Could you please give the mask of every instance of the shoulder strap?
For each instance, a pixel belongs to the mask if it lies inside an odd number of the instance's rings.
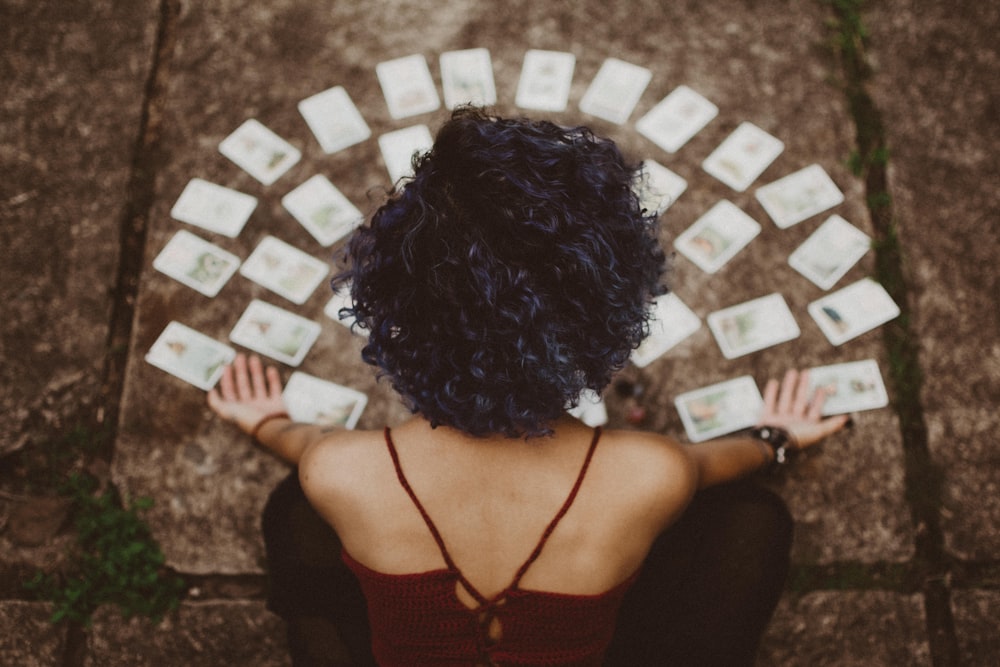
[[[600,427],[596,427],[586,456],[574,485],[562,507],[549,524],[543,533],[536,547],[524,564],[519,568],[510,586],[511,589],[516,589],[527,570],[540,555],[544,546],[554,530],[570,508],[581,486],[591,461],[602,432]]]

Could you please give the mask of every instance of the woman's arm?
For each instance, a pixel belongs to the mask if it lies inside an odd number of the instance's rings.
[[[848,423],[849,417],[844,415],[821,419],[821,411],[826,397],[822,389],[809,396],[808,370],[802,373],[790,369],[785,375],[781,383],[773,379],[766,384],[764,395],[764,409],[758,425],[777,427],[788,433],[790,449],[799,450],[809,447],[838,431]],[[774,449],[762,440],[750,437],[736,437],[719,439],[690,446],[688,450],[697,463],[699,475],[699,489],[735,480],[770,466],[774,460]]]
[[[256,355],[248,357],[238,353],[232,365],[225,367],[218,386],[207,394],[208,403],[212,410],[225,420],[232,422],[266,448],[290,463],[297,464],[307,448],[328,434],[330,430],[309,424],[295,423],[289,418],[282,396],[281,380],[277,369],[271,366],[264,368],[260,358]]]

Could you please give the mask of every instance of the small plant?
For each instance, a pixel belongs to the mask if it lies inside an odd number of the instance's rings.
[[[88,625],[92,614],[100,605],[115,604],[126,617],[144,615],[159,621],[166,612],[175,608],[185,587],[183,579],[164,570],[164,555],[137,513],[152,506],[150,499],[139,499],[125,509],[113,488],[97,494],[97,481],[91,476],[74,474],[70,476],[62,491],[74,501],[74,523],[77,534],[69,571],[64,574],[38,572],[25,586],[41,598],[55,603],[56,609],[51,619],[55,623],[64,619]]]

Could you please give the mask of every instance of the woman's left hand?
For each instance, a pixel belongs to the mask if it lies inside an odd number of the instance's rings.
[[[218,387],[208,392],[207,398],[210,408],[225,420],[233,422],[246,433],[252,433],[254,428],[266,417],[287,412],[282,396],[282,384],[279,372],[275,367],[269,366],[265,369],[259,356],[253,354],[249,358],[240,352],[236,357],[232,365],[225,366]]]
[[[795,448],[800,449],[813,445],[843,428],[849,421],[849,415],[841,415],[822,419],[822,410],[826,397],[825,391],[821,388],[810,394],[809,389],[809,371],[788,370],[780,384],[776,379],[769,380],[765,387],[764,396],[764,410],[758,424],[783,428],[791,437]]]

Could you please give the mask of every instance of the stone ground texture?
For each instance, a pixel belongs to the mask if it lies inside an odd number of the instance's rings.
[[[237,275],[211,300],[153,270],[152,261],[176,230],[187,228],[245,259],[264,235],[272,234],[325,260],[331,256],[281,207],[280,197],[313,174],[323,173],[361,209],[369,212],[388,182],[375,137],[416,123],[438,126],[446,110],[400,120],[390,118],[375,75],[377,62],[415,53],[424,54],[439,85],[438,55],[449,50],[486,46],[492,55],[500,113],[515,114],[514,95],[524,52],[532,48],[573,52],[578,60],[568,109],[561,114],[536,114],[564,123],[583,123],[615,139],[634,159],[653,158],[688,179],[689,188],[662,218],[664,246],[716,201],[727,197],[761,223],[763,233],[717,274],[707,275],[679,256],[673,263],[672,289],[700,315],[776,290],[784,294],[803,332],[798,339],[733,361],[724,360],[706,326],[649,367],[622,371],[646,386],[647,428],[684,437],[672,400],[680,392],[748,373],[760,383],[789,367],[877,358],[894,402],[889,408],[855,415],[856,426],[775,482],[797,521],[792,577],[764,642],[758,665],[993,665],[1000,650],[1000,474],[995,403],[1000,393],[997,248],[1000,61],[996,43],[1000,9],[989,3],[891,0],[862,7],[868,74],[857,74],[839,54],[836,23],[851,19],[850,2],[474,2],[470,0],[359,3],[103,0],[83,4],[6,0],[0,3],[0,239],[3,279],[0,283],[0,405],[9,425],[0,440],[0,665],[287,665],[282,623],[263,607],[263,550],[257,522],[268,492],[288,469],[209,414],[202,393],[148,365],[143,357],[168,321],[178,320],[223,342],[250,298],[262,298],[321,322],[323,333],[299,369],[364,391],[370,398],[360,428],[400,421],[407,413],[358,357],[362,340],[321,313],[329,295],[322,288],[295,307]],[[81,425],[109,440],[89,469],[112,482],[126,498],[151,497],[156,504],[144,515],[172,567],[190,582],[182,606],[158,625],[102,607],[90,628],[48,624],[49,605],[31,600],[20,585],[36,568],[56,568],[71,538],[64,506],[15,483],[18,456],[64,441]],[[893,277],[904,318],[834,349],[804,310],[824,293],[787,266],[787,256],[827,215],[779,231],[753,197],[753,188],[814,162],[822,165],[846,195],[835,211],[879,240],[893,223],[902,255],[871,251],[837,286],[868,276]],[[785,151],[749,190],[737,194],[700,169],[702,159],[742,121],[751,121],[784,141]],[[170,208],[193,176],[258,196],[261,203],[238,238],[213,235],[170,218]],[[675,154],[665,153],[636,132],[634,122],[679,84],[690,85],[719,106],[719,116]],[[256,118],[302,150],[303,160],[272,186],[264,187],[217,152],[218,143],[247,118]],[[372,129],[372,139],[332,155],[324,155],[296,108],[298,101],[335,85],[346,87]],[[654,76],[629,121],[620,126],[583,114],[577,104],[605,57],[649,67]],[[889,159],[857,174],[848,164],[863,147],[873,122]],[[627,426],[621,398],[607,398],[611,426]],[[898,378],[920,378],[916,392]],[[859,107],[853,89],[873,105]]]

